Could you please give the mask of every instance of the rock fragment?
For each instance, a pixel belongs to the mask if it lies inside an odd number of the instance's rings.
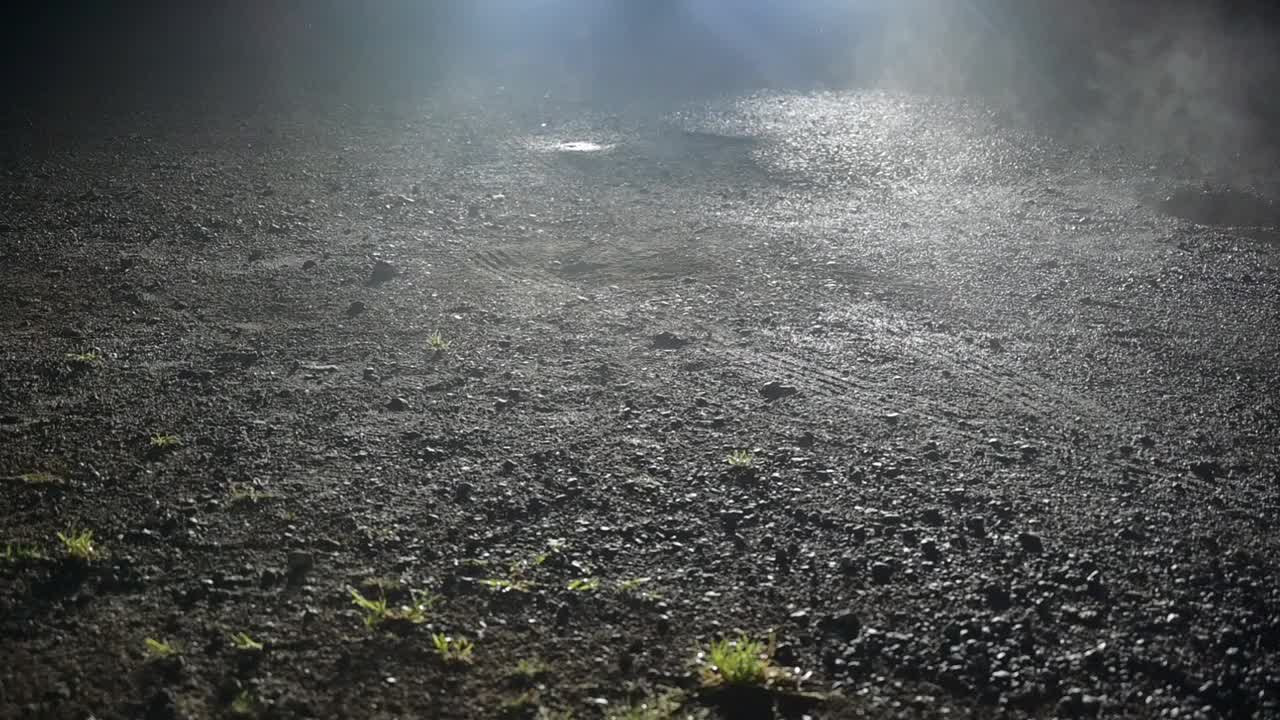
[[[965,524],[966,530],[972,535],[976,537],[984,537],[987,531],[985,518],[981,516],[971,516],[966,519]]]
[[[680,349],[690,344],[688,339],[667,331],[664,331],[653,336],[652,341],[652,348],[662,350],[671,350]]]
[[[880,584],[886,584],[891,581],[894,574],[893,566],[884,562],[877,562],[872,564],[870,571],[873,582]]]
[[[775,381],[770,381],[760,388],[759,392],[766,400],[773,401],[790,396],[798,394],[799,390],[794,386]]]
[[[844,609],[833,613],[823,618],[820,622],[820,626],[825,630],[844,640],[851,640],[857,637],[862,627],[860,617],[851,609]]]
[[[388,282],[400,274],[398,268],[393,264],[383,259],[377,259],[374,264],[371,270],[369,280],[369,285],[376,285]]]
[[[290,551],[287,557],[287,570],[288,578],[291,584],[297,584],[314,568],[315,562],[314,557],[311,553],[302,551]]]

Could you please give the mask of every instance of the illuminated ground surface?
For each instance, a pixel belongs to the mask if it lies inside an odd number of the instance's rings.
[[[539,708],[598,718],[666,688],[683,689],[686,712],[717,708],[724,696],[699,690],[696,649],[730,631],[777,639],[776,663],[797,669],[816,706],[775,682],[780,709],[820,717],[962,716],[1263,717],[1280,711],[1280,600],[1274,522],[1280,498],[1280,277],[1274,217],[1223,210],[1204,226],[1173,216],[1184,204],[1161,201],[1214,178],[1007,129],[979,109],[884,95],[747,98],[660,116],[465,103],[457,110],[389,111],[317,121],[312,113],[240,118],[203,127],[143,118],[74,138],[49,125],[9,134],[13,170],[0,177],[0,403],[1,541],[58,557],[57,530],[92,528],[104,556],[85,569],[53,559],[7,558],[0,567],[0,717],[202,717],[241,710],[265,717],[535,717]],[[390,580],[393,606],[413,587],[441,595],[425,626],[368,632],[347,589]],[[474,663],[449,668],[432,651],[432,631],[474,639]],[[182,662],[146,660],[146,637],[173,642]],[[263,654],[237,652],[228,637],[242,631],[267,644]],[[754,467],[735,471],[725,460],[733,450],[750,450]],[[154,434],[179,435],[178,448],[149,448]],[[516,671],[527,657],[543,661],[531,678]]]

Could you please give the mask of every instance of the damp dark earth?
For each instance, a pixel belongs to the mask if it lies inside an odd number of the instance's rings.
[[[735,92],[644,112],[493,88],[423,101],[325,108],[280,103],[254,112],[141,113],[88,123],[56,113],[9,123],[0,189],[0,714],[4,718],[894,718],[1280,718],[1280,209],[1280,175],[1257,156],[1237,155],[1227,173],[1177,157],[1131,151],[1013,116],[983,102],[896,91]]]

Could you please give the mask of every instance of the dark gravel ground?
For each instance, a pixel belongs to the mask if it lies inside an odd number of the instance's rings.
[[[881,93],[746,96],[649,115],[489,97],[340,113],[311,107],[205,120],[141,114],[70,132],[74,119],[10,123],[0,184],[0,548],[0,716],[17,718],[596,717],[1280,717],[1280,602],[1274,522],[1280,498],[1280,282],[1275,179],[1237,164],[1230,179],[1017,128],[981,106]],[[764,691],[705,687],[698,657],[713,639],[773,636],[776,673]],[[439,596],[420,623],[393,619],[369,630],[349,589],[401,606],[422,590]],[[99,556],[86,563],[66,560],[57,532],[91,529]],[[434,633],[474,641],[470,663],[441,659]],[[147,638],[171,644],[175,657],[148,655]],[[237,650],[238,632],[264,646]]]

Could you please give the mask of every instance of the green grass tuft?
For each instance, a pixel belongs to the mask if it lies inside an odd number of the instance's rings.
[[[153,434],[150,438],[150,447],[156,450],[164,450],[176,448],[181,446],[183,442],[180,436],[172,434]]]
[[[738,469],[749,469],[754,467],[755,461],[754,455],[750,451],[744,450],[734,450],[727,455],[726,462],[731,468]]]
[[[5,545],[4,552],[0,552],[0,560],[9,563],[28,561],[43,560],[48,558],[35,545],[23,545],[10,543]]]
[[[438,331],[431,334],[428,338],[428,344],[433,351],[442,352],[449,349],[451,342],[443,337],[443,335]]]
[[[524,683],[531,683],[544,676],[549,672],[549,667],[544,661],[536,657],[524,658],[518,661],[510,673],[509,676]]]
[[[701,676],[704,685],[737,687],[766,686],[774,673],[771,661],[774,644],[772,636],[767,644],[748,639],[744,634],[735,639],[722,639],[712,642],[708,649],[700,654]]]
[[[260,652],[264,650],[264,645],[254,639],[246,633],[240,632],[231,636],[231,640],[234,647],[238,650],[244,652]]]
[[[178,654],[178,650],[172,644],[147,637],[144,641],[144,649],[148,657],[154,659],[162,659],[174,657]]]
[[[439,601],[439,597],[426,591],[410,590],[411,599],[410,604],[398,607],[394,607],[389,604],[384,593],[377,600],[368,598],[354,588],[349,588],[353,603],[364,611],[363,623],[372,631],[387,622],[399,622],[417,625],[427,621],[430,611]]]
[[[620,593],[635,593],[639,591],[642,586],[652,582],[652,578],[648,577],[639,577],[622,580],[617,583],[617,588]]]
[[[250,504],[255,505],[268,500],[276,499],[280,496],[274,493],[262,491],[250,484],[246,483],[234,483],[230,486],[229,501],[233,506],[246,505]]]
[[[74,353],[65,353],[65,359],[72,364],[80,367],[97,365],[103,363],[103,358],[98,352],[92,351]]]
[[[567,585],[567,589],[576,592],[592,592],[597,591],[600,587],[600,580],[597,578],[582,578],[571,580]]]
[[[233,717],[242,718],[250,718],[257,717],[259,713],[259,705],[257,700],[247,689],[237,694],[231,703],[228,709],[229,714]]]
[[[464,638],[451,638],[442,633],[436,633],[432,635],[432,640],[435,651],[442,661],[450,665],[470,665],[473,661],[472,655],[474,647],[472,642]]]
[[[20,474],[17,478],[27,485],[38,486],[50,486],[61,485],[65,482],[63,478],[50,472],[37,471]]]
[[[88,562],[99,557],[99,550],[94,542],[92,531],[87,530],[77,531],[69,528],[66,533],[58,532],[57,536],[63,545],[66,556],[71,559],[83,562]]]

